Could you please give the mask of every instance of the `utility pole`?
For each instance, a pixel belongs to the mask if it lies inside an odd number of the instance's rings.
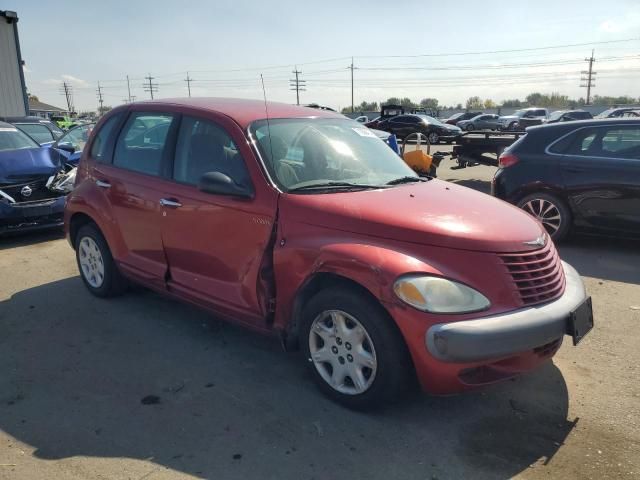
[[[99,115],[102,115],[103,111],[103,96],[99,82],[98,81],[98,85],[97,90],[96,89],[99,105],[99,110],[98,108]]]
[[[296,90],[296,104],[300,106],[299,91],[306,91],[306,81],[299,78],[299,75],[303,73],[297,70],[297,65],[292,73],[295,75],[295,79],[290,79],[290,86],[290,90]]]
[[[157,83],[153,83],[152,81],[156,77],[152,77],[150,74],[146,77],[143,78],[149,82],[143,84],[143,88],[145,92],[149,92],[150,93],[150,97],[153,101],[154,97],[154,92],[158,92],[158,85]]]
[[[60,92],[65,96],[69,113],[73,112],[73,99],[72,86],[66,82],[63,82],[61,88]]]
[[[191,78],[190,79],[189,72],[187,72],[187,78],[184,80],[187,84],[188,92],[188,96],[191,97],[190,83],[195,80]]]
[[[351,71],[351,111],[353,114],[355,110],[354,105],[354,69],[357,67],[354,67],[354,61],[352,56],[352,61],[349,67],[348,67]]]
[[[581,71],[582,76],[581,79],[581,87],[587,87],[586,105],[590,105],[591,95],[591,88],[595,88],[594,80],[596,79],[592,78],[597,74],[593,70],[593,63],[595,62],[594,53],[593,49],[590,58],[585,58],[589,65],[587,71]]]
[[[131,98],[131,93],[129,77],[128,75],[126,76],[127,80],[128,96],[128,103],[130,103],[132,102]]]

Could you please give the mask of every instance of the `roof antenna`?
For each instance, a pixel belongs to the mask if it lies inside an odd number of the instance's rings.
[[[271,138],[270,125],[268,109],[266,93],[263,76],[264,75],[260,74],[261,81],[263,93],[265,110],[266,116],[267,127],[269,140],[270,156],[271,164],[275,164],[275,161],[273,155],[272,143]]]

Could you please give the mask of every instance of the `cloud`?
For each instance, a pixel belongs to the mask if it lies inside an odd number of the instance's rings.
[[[614,21],[610,20],[606,20],[600,24],[598,29],[601,31],[609,33],[615,33],[619,32],[623,30],[623,27],[618,23]]]
[[[78,78],[68,74],[64,74],[57,78],[50,78],[42,81],[43,84],[48,85],[59,85],[65,82],[75,87],[83,88],[90,87],[89,83],[85,80]]]

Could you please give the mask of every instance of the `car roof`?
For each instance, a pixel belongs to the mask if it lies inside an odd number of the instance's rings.
[[[18,116],[16,117],[0,117],[0,120],[10,123],[36,123],[47,122],[50,120],[35,116]]]
[[[571,126],[590,127],[605,126],[614,124],[629,125],[640,125],[640,120],[632,118],[607,118],[605,119],[593,119],[564,122],[532,126],[527,128],[527,132],[532,131],[536,131],[540,129],[556,129],[561,130]]]
[[[265,102],[261,100],[207,97],[193,97],[189,98],[173,98],[140,102],[135,102],[133,106],[148,105],[180,106],[222,113],[235,121],[240,127],[245,128],[254,121],[267,118],[265,111]],[[327,118],[345,118],[344,116],[333,111],[317,109],[276,102],[267,102],[268,117],[272,119],[281,118],[310,118],[314,117]]]
[[[15,129],[15,127],[11,124],[6,122],[0,121],[0,128],[8,128]]]

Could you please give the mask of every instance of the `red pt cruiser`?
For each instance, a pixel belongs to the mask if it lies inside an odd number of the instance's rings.
[[[247,100],[191,98],[138,103],[113,109],[96,126],[80,160],[75,189],[68,197],[65,215],[66,234],[75,251],[82,279],[93,295],[110,296],[123,292],[129,280],[209,310],[219,316],[267,334],[280,336],[288,349],[300,348],[321,390],[350,407],[361,408],[397,399],[415,376],[426,391],[442,395],[498,381],[532,369],[553,356],[568,333],[576,344],[593,325],[591,305],[577,271],[561,260],[541,225],[521,210],[481,193],[436,179],[420,178],[369,129],[334,112]]]

